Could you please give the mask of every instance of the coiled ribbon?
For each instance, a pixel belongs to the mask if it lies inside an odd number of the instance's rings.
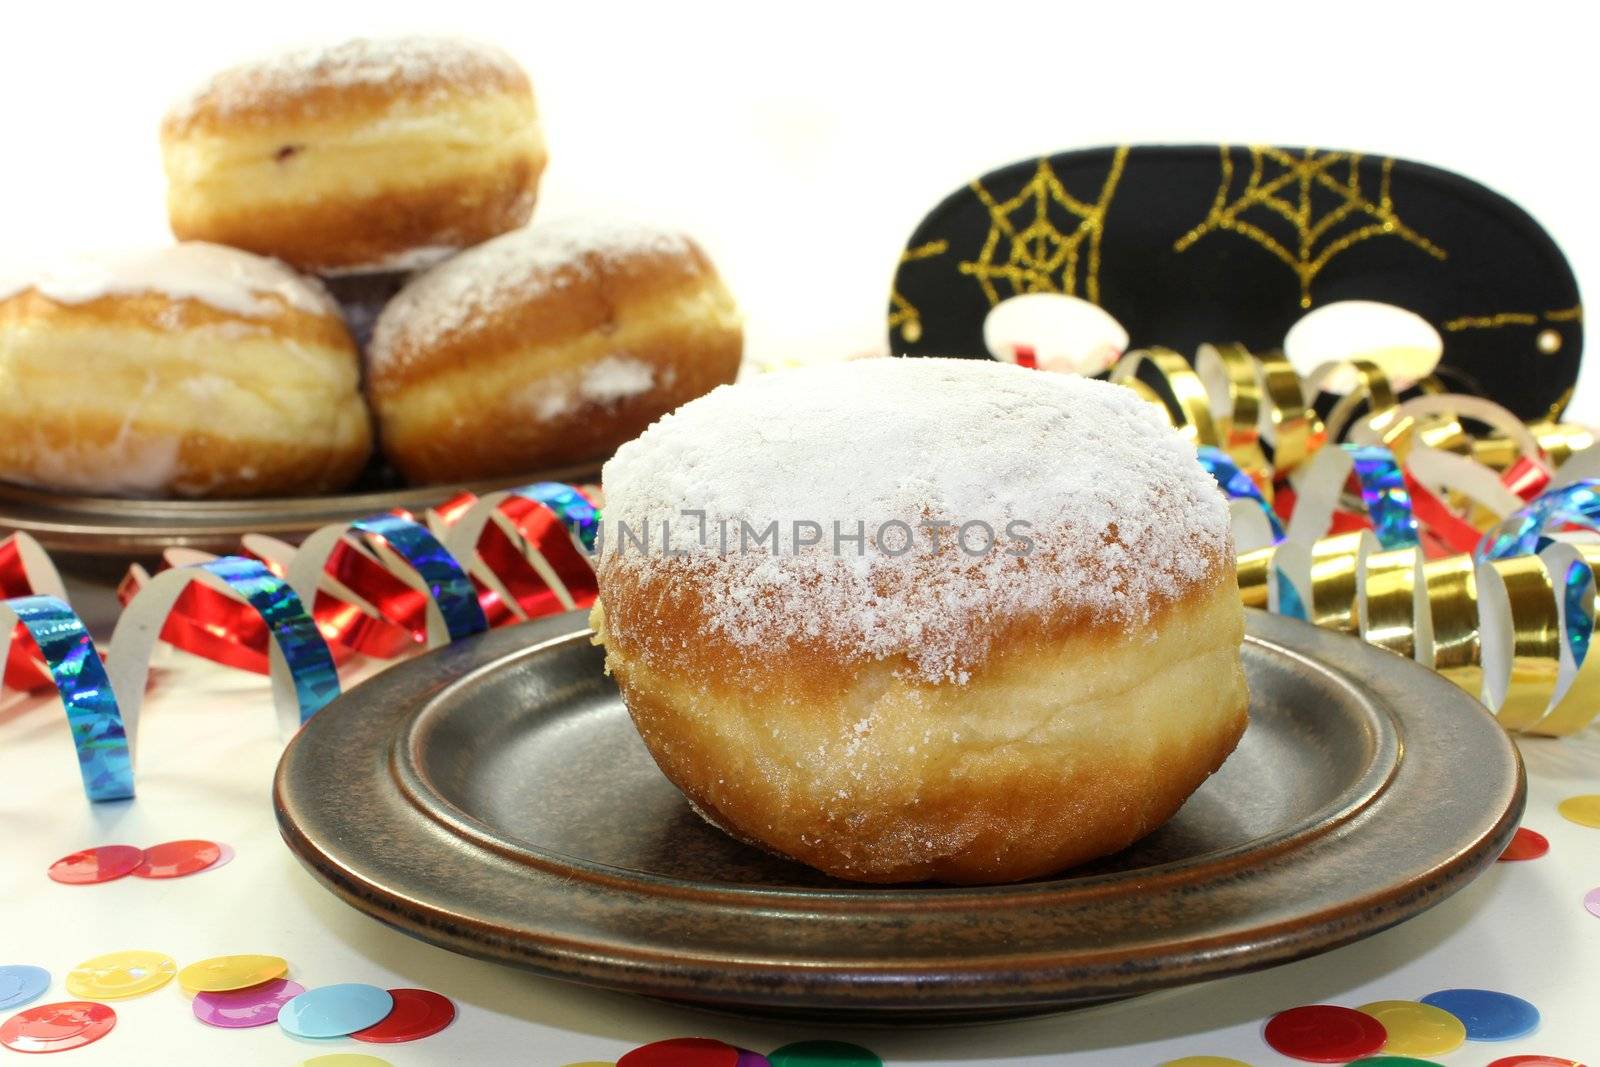
[[[137,726],[151,660],[158,640],[231,667],[270,675],[281,730],[289,735],[340,692],[339,666],[358,660],[381,661],[479,633],[490,627],[593,604],[596,588],[589,557],[600,519],[590,494],[560,483],[539,483],[482,498],[464,494],[427,513],[422,522],[406,513],[378,515],[317,530],[298,548],[256,534],[243,538],[241,555],[221,557],[169,549],[166,568],[152,576],[135,564],[117,590],[124,604],[103,663],[82,623],[66,603],[60,577],[39,545],[20,532],[0,542],[0,643],[6,687],[34,691],[55,687],[67,712],[86,794],[92,802],[133,797]]]
[[[1241,597],[1247,603],[1351,634],[1429,666],[1482,701],[1506,729],[1559,736],[1579,731],[1600,716],[1600,656],[1588,656],[1597,609],[1595,567],[1600,564],[1600,452],[1589,429],[1547,419],[1528,424],[1484,398],[1445,393],[1437,382],[1423,382],[1421,395],[1402,399],[1376,365],[1357,361],[1325,365],[1302,381],[1277,353],[1253,356],[1237,345],[1203,346],[1193,364],[1165,349],[1128,354],[1111,377],[1138,390],[1198,446],[1200,460],[1233,504]],[[1353,387],[1320,416],[1323,386],[1338,378]],[[1475,423],[1489,428],[1480,436],[1467,429]]]

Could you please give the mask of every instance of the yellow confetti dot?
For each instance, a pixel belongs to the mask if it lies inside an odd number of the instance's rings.
[[[132,950],[102,955],[81,963],[66,976],[65,988],[76,997],[89,1000],[110,1000],[134,997],[156,990],[169,982],[176,972],[176,962],[171,958],[159,952]]]
[[[1201,1055],[1190,1056],[1164,1062],[1158,1067],[1252,1067],[1243,1061],[1227,1057]]]
[[[1382,1051],[1387,1054],[1422,1056],[1446,1054],[1458,1048],[1466,1041],[1466,1030],[1461,1020],[1443,1009],[1419,1002],[1394,1000],[1374,1002],[1356,1009],[1378,1020],[1389,1034]]]
[[[388,1061],[370,1055],[351,1053],[336,1053],[316,1057],[303,1061],[300,1067],[393,1067]]]
[[[251,987],[286,975],[289,967],[285,959],[275,956],[246,954],[210,958],[187,966],[178,974],[179,983],[186,993],[193,995],[199,992],[222,992]]]
[[[1584,826],[1600,828],[1600,794],[1590,794],[1570,797],[1560,802],[1557,809],[1559,814],[1570,821]]]

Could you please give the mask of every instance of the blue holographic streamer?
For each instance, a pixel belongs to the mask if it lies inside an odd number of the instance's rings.
[[[1589,479],[1549,491],[1509,516],[1485,534],[1473,554],[1479,562],[1530,554],[1538,551],[1540,540],[1546,533],[1567,525],[1576,525],[1600,532],[1600,480]]]
[[[1277,614],[1304,621],[1309,621],[1309,615],[1297,589],[1280,568],[1277,572]]]
[[[1350,454],[1361,495],[1380,545],[1387,550],[1414,547],[1418,544],[1418,524],[1399,464],[1392,452],[1385,447],[1344,444],[1343,448]]]
[[[1594,623],[1587,610],[1594,594],[1594,571],[1583,561],[1574,561],[1567,569],[1563,590],[1567,637],[1575,667],[1584,663],[1591,640]]]
[[[268,627],[291,674],[299,708],[299,716],[302,724],[341,692],[337,671],[329,649],[314,620],[299,597],[285,580],[275,575],[256,559],[228,555],[197,566],[221,579],[254,608]]]
[[[133,798],[134,794],[133,760],[121,712],[95,645],[80,619],[67,604],[55,597],[38,595],[13,598],[5,601],[40,649],[64,705],[77,755],[84,789],[92,803]]]
[[[411,520],[388,514],[381,514],[354,521],[349,528],[381,538],[422,578],[445,623],[449,639],[453,641],[486,631],[488,625],[472,582],[461,566],[427,528]]]
[[[512,490],[512,494],[534,500],[549,508],[588,552],[593,553],[599,528],[600,514],[593,504],[572,486],[562,483],[542,482],[528,485]]]
[[[1248,500],[1258,504],[1268,523],[1274,545],[1285,540],[1285,532],[1279,519],[1254,482],[1225,452],[1214,446],[1200,446],[1196,453],[1201,465],[1215,480],[1229,500]]]

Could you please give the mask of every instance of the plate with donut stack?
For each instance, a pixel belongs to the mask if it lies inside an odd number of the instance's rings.
[[[68,560],[151,555],[173,545],[228,552],[251,530],[292,539],[326,523],[397,508],[419,509],[455,495],[543,480],[591,481],[616,447],[677,406],[737,377],[744,344],[739,310],[704,250],[687,234],[656,224],[532,216],[547,155],[530,81],[516,61],[494,47],[447,39],[359,40],[271,57],[220,72],[169,111],[160,127],[173,246],[85,254],[0,270],[0,529],[25,530]]]
[[[738,1012],[929,1024],[1056,1011],[1272,966],[1371,936],[1441,902],[1494,863],[1521,815],[1525,782],[1516,749],[1479,704],[1419,665],[1349,638],[1240,606],[1226,505],[1187,443],[1127,389],[982,361],[877,359],[782,371],[716,389],[653,424],[608,461],[596,607],[470,638],[396,666],[329,704],[294,737],[280,762],[273,793],[284,840],[327,889],[357,908],[433,944],[577,982]]]

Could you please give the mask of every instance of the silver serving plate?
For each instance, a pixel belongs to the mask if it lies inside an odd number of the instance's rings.
[[[342,696],[312,719],[285,751],[274,786],[280,826],[288,845],[326,886],[351,905],[415,936],[456,951],[588,984],[740,1011],[931,1023],[1051,1011],[1252,970],[1330,950],[1394,925],[1445,899],[1489,866],[1509,842],[1523,805],[1524,779],[1518,752],[1482,706],[1433,673],[1383,650],[1291,620],[1250,612],[1244,662],[1252,694],[1251,723],[1237,751],[1169,823],[1118,856],[1044,880],[992,888],[874,887],[848,884],[742,845],[700,820],[656,768],[638,737],[580,614],[562,616],[469,639],[390,669]]]

